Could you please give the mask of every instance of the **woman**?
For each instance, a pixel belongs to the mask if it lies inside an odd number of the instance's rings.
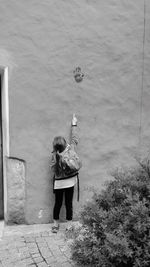
[[[53,143],[53,148],[51,164],[52,175],[54,179],[54,186],[55,202],[53,212],[53,217],[54,223],[52,227],[52,231],[53,233],[57,233],[59,229],[59,215],[63,200],[63,196],[65,193],[66,219],[68,223],[68,229],[71,225],[73,214],[73,207],[72,203],[73,201],[74,187],[77,182],[77,176],[75,176],[65,179],[65,175],[63,171],[61,160],[62,153],[64,153],[69,146],[71,146],[74,150],[78,143],[77,132],[76,134],[77,128],[77,119],[75,115],[73,115],[71,127],[71,140],[70,145],[67,143],[64,137],[60,136],[55,137]]]

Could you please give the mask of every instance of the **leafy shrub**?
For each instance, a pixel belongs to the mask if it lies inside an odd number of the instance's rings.
[[[128,170],[116,171],[113,175],[113,180],[108,182],[105,189],[100,193],[95,193],[90,203],[86,204],[83,208],[80,216],[82,225],[76,229],[74,229],[73,236],[73,241],[71,246],[72,254],[72,259],[78,263],[85,266],[114,267],[150,267],[150,171],[149,162],[142,162],[138,167]]]

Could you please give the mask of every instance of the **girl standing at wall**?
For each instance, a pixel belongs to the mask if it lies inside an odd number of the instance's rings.
[[[77,182],[77,175],[73,175],[72,177],[65,177],[65,173],[63,171],[61,164],[61,159],[62,153],[66,153],[65,152],[68,148],[69,147],[73,147],[71,148],[75,149],[78,143],[77,130],[77,119],[75,115],[73,115],[71,126],[71,141],[68,145],[64,137],[60,136],[56,136],[54,139],[53,144],[53,149],[51,163],[51,169],[54,182],[54,186],[55,202],[53,210],[53,217],[54,223],[52,227],[52,231],[53,233],[57,233],[59,229],[59,218],[60,210],[62,206],[63,199],[63,195],[65,195],[66,219],[68,223],[68,229],[71,225],[71,224],[73,216],[73,206],[72,202],[73,202],[74,187]]]

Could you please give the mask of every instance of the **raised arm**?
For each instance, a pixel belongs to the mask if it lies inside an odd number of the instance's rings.
[[[74,149],[77,145],[79,140],[77,132],[77,119],[74,113],[73,116],[71,126],[71,132],[70,145],[73,146]]]

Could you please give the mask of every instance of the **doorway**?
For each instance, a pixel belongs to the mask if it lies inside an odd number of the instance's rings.
[[[3,219],[4,219],[4,196],[3,187],[4,189],[3,184],[3,149],[2,142],[3,144],[2,139],[2,99],[1,95],[2,83],[1,73],[0,75],[0,220]]]

